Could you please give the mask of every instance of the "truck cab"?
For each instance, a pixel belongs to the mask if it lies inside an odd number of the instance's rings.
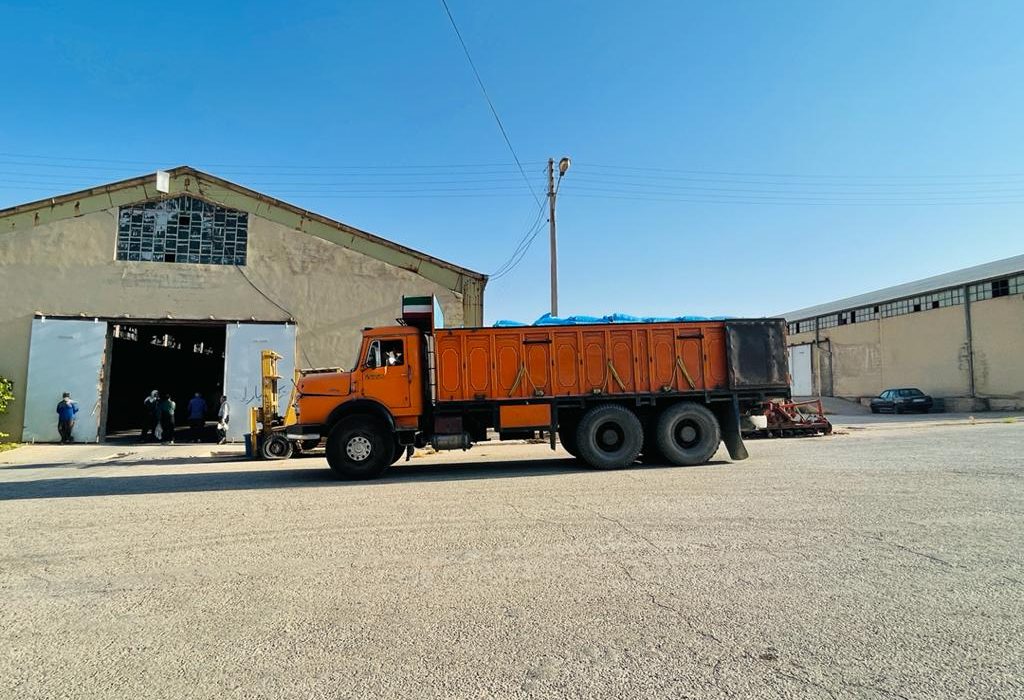
[[[355,411],[368,412],[380,416],[393,431],[416,431],[424,409],[424,393],[428,383],[427,370],[424,364],[424,336],[417,328],[405,326],[364,329],[356,366],[350,371],[316,372],[305,373],[298,382],[295,408],[298,423],[289,431],[303,434],[305,439],[324,437],[331,427],[346,415]]]

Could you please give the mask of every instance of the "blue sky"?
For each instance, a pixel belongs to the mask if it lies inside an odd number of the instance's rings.
[[[542,195],[546,157],[569,154],[575,163],[563,182],[558,209],[561,313],[757,315],[775,313],[1024,252],[1024,80],[1024,4],[1017,2],[615,2],[583,1],[448,2],[530,179]],[[516,169],[438,0],[341,3],[0,3],[5,42],[2,68],[5,102],[0,122],[0,208],[177,164],[190,164],[478,271],[490,273],[501,267],[536,219],[537,205]],[[485,301],[486,320],[537,318],[548,306],[547,230],[543,227],[517,268],[488,285]]]

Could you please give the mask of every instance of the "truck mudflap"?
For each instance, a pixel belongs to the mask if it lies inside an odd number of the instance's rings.
[[[730,457],[734,461],[740,461],[748,458],[749,454],[744,444],[741,433],[738,401],[734,399],[730,404],[722,407],[718,414],[722,440],[726,447]]]

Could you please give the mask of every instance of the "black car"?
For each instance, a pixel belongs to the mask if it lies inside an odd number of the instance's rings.
[[[898,413],[915,412],[928,413],[932,408],[934,399],[915,388],[895,388],[884,391],[877,397],[872,399],[870,406],[872,413],[889,412]]]

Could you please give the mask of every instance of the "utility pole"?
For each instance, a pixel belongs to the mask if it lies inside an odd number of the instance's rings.
[[[550,254],[550,267],[551,303],[550,314],[554,317],[558,317],[557,270],[557,251],[555,210],[554,163],[553,157],[548,159],[548,188],[549,212]]]
[[[551,269],[551,305],[550,316],[558,317],[557,261],[556,219],[555,215],[557,191],[556,181],[554,175],[554,158],[548,158],[548,190],[547,194],[549,202],[550,261]],[[567,157],[562,157],[558,164],[558,184],[568,170],[572,161]]]

